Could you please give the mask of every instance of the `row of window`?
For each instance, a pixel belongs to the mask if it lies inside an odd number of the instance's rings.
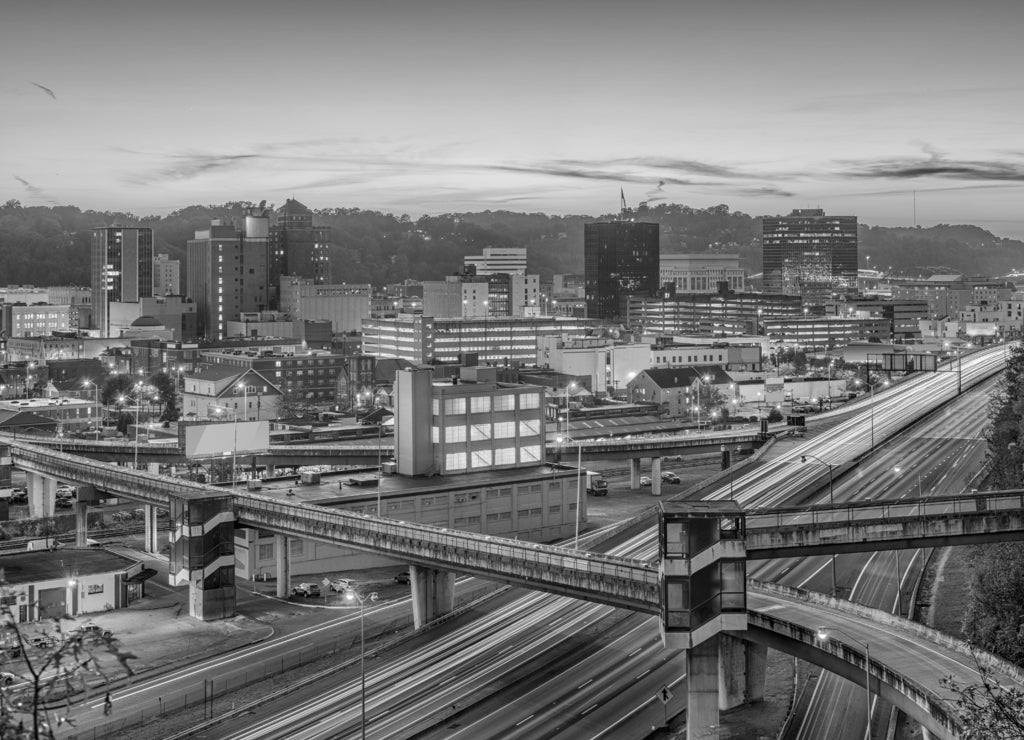
[[[466,470],[467,466],[474,469],[505,465],[538,463],[542,461],[542,455],[543,451],[540,445],[526,445],[518,448],[514,447],[471,451],[470,456],[465,452],[446,453],[445,458],[445,471]],[[518,462],[516,458],[517,449],[519,453]]]
[[[471,413],[484,413],[492,411],[514,411],[516,407],[515,397],[519,396],[519,409],[537,409],[540,405],[540,393],[523,393],[521,394],[505,394],[494,396],[473,396],[469,398],[469,408]],[[446,416],[458,414],[465,414],[467,409],[467,397],[444,398],[444,412]],[[441,399],[433,398],[433,414],[438,417],[441,412]]]

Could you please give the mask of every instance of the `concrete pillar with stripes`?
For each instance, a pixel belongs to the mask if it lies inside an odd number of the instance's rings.
[[[206,621],[235,616],[236,604],[234,548],[234,514],[231,495],[219,496],[197,495],[170,499],[170,531],[169,576],[171,585],[189,585],[189,610],[192,617]]]

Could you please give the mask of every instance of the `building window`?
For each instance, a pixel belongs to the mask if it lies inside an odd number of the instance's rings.
[[[472,468],[490,467],[492,464],[492,452],[489,448],[482,450],[476,450],[472,452]]]
[[[534,409],[539,408],[539,404],[540,402],[538,393],[526,393],[520,395],[520,409]]]
[[[475,396],[471,398],[471,412],[476,413],[489,412],[491,408],[491,398],[488,396]]]
[[[293,556],[302,556],[304,549],[304,540],[296,538],[289,539],[290,545],[290,554]]]
[[[440,399],[434,398],[432,402],[432,412],[434,416],[440,415]]]
[[[447,426],[445,429],[445,443],[451,443],[462,442],[466,441],[466,427],[463,425],[458,425],[456,426]]]
[[[432,426],[432,444],[438,444],[440,440],[440,431],[439,427],[435,425],[436,426]]]
[[[471,435],[470,439],[473,441],[491,439],[491,424],[473,424],[471,427]]]
[[[536,420],[530,421],[520,421],[519,432],[520,437],[535,436],[540,434],[540,422]]]
[[[465,401],[467,400],[464,397],[460,398],[450,398],[445,400],[445,415],[460,414],[464,414],[466,411],[466,406]]]
[[[258,560],[269,560],[274,558],[274,543],[268,543],[266,544],[259,544]]]
[[[504,394],[506,395],[495,396],[493,399],[493,411],[507,411],[514,410],[515,407],[514,402],[515,396],[511,394]]]
[[[538,462],[542,460],[541,453],[542,451],[540,445],[529,445],[521,447],[521,462]]]
[[[560,513],[561,511],[561,505],[551,505],[553,506],[549,506],[549,513],[553,514]]]
[[[494,450],[494,465],[511,465],[516,463],[516,447],[509,447],[507,448],[498,448]]]
[[[515,437],[516,426],[515,422],[498,422],[494,424],[494,438],[499,439],[505,439]]]
[[[446,470],[464,470],[466,467],[466,452],[460,452],[458,453],[450,453],[446,455]]]

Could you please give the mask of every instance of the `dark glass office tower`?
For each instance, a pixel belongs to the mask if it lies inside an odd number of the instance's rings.
[[[626,302],[630,294],[655,295],[658,289],[660,262],[660,226],[656,223],[623,220],[585,224],[584,245],[585,273],[585,290],[588,318],[620,322],[626,315]]]
[[[314,284],[323,284],[332,282],[331,266],[329,256],[330,227],[313,227],[313,213],[308,207],[294,199],[289,199],[276,211],[276,223],[272,226],[270,234],[270,253],[269,278],[272,308],[279,308],[279,290],[281,275],[287,275],[313,279]]]
[[[138,302],[140,298],[153,296],[153,232],[151,228],[137,227],[111,226],[94,229],[91,254],[91,279],[93,314],[93,325],[100,330],[103,337],[110,336],[109,302]]]
[[[765,292],[803,295],[806,302],[819,303],[837,293],[847,292],[856,288],[857,272],[858,225],[856,216],[828,216],[820,209],[796,209],[788,216],[762,217],[763,231],[763,278]]]

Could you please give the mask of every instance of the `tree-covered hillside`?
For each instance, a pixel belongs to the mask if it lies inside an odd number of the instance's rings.
[[[410,279],[437,279],[461,269],[464,255],[479,254],[485,246],[527,246],[530,271],[548,279],[555,273],[580,273],[583,269],[583,228],[588,221],[616,218],[618,214],[553,216],[545,214],[490,211],[418,217],[349,208],[315,210],[314,223],[332,228],[332,279],[336,282],[368,282],[378,285]],[[153,227],[156,250],[181,260],[185,271],[185,245],[196,230],[208,227],[212,218],[239,221],[250,202],[187,207],[164,216],[139,217],[129,213],[84,211],[72,206],[26,208],[13,199],[0,207],[0,284],[89,284],[90,236],[92,228],[117,224]],[[860,226],[860,263],[909,275],[927,275],[942,272],[999,275],[1024,268],[1024,242],[999,238],[978,227],[941,225],[929,228],[888,228]],[[663,254],[712,251],[739,254],[744,267],[752,274],[761,271],[760,219],[721,205],[704,209],[665,203],[637,209],[632,216],[661,224]]]

